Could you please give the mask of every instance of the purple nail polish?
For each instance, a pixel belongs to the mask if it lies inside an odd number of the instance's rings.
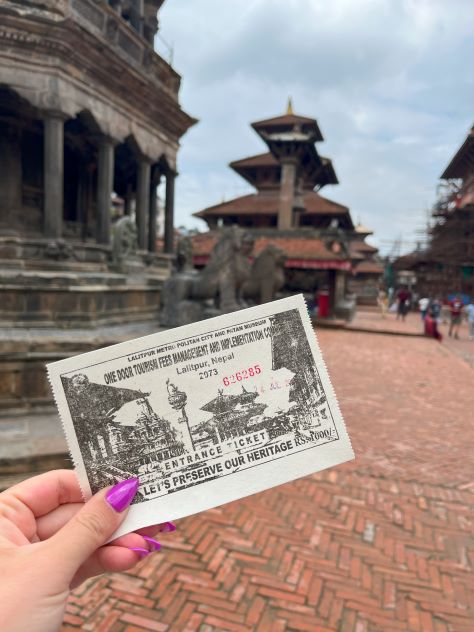
[[[134,477],[121,482],[112,487],[106,494],[106,499],[107,501],[115,511],[120,512],[124,511],[130,504],[135,496],[138,489],[139,483],[138,477]]]
[[[176,530],[176,526],[171,522],[165,522],[160,528],[160,532],[172,532]]]
[[[156,540],[155,539],[148,536],[141,536],[149,543],[150,543],[153,548],[153,552],[158,551],[161,549],[161,544]]]
[[[146,549],[139,547],[129,547],[129,550],[139,553],[142,557],[143,558],[149,555],[150,551]]]

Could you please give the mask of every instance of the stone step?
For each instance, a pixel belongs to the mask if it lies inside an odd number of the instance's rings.
[[[72,469],[72,464],[68,454],[56,454],[54,455],[46,455],[29,457],[21,459],[0,459],[0,492],[16,484],[33,476],[55,469]]]

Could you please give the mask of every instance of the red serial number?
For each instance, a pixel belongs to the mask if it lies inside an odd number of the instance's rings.
[[[252,367],[239,371],[229,376],[223,377],[223,384],[226,386],[248,379],[257,375],[262,372],[261,366],[257,364]]]

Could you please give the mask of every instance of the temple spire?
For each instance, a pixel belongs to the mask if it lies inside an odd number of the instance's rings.
[[[290,97],[289,96],[288,101],[286,113],[288,115],[293,115],[294,113],[293,109],[292,98]]]

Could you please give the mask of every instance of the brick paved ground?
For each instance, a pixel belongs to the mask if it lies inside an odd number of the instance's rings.
[[[91,582],[75,592],[70,601],[64,630],[91,630],[95,632],[192,631],[207,632],[218,631],[405,632],[472,632],[474,625],[473,467],[472,463],[473,369],[462,359],[463,353],[429,339],[322,330],[320,340],[357,453],[356,461],[179,522],[177,533],[166,535],[164,551],[144,560],[135,572],[111,575]],[[462,348],[470,353],[467,340]]]
[[[383,319],[379,311],[376,307],[371,308],[367,307],[358,307],[354,318],[348,326],[352,328],[381,332],[403,333],[412,335],[417,334],[419,335],[423,333],[423,325],[419,313],[415,312],[411,312],[407,314],[405,321],[395,319],[397,314],[391,313],[387,313]]]

